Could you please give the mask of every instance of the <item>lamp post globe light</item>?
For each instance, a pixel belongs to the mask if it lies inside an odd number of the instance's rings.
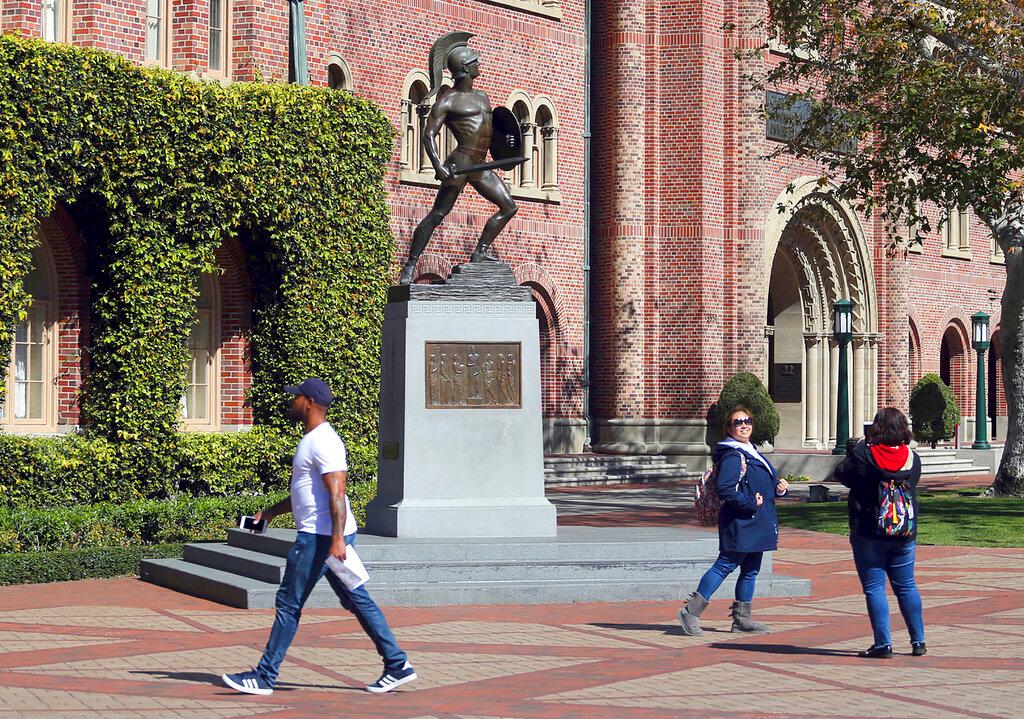
[[[990,348],[990,338],[989,327],[990,317],[987,313],[979,311],[972,316],[972,331],[973,345],[978,354],[976,393],[975,440],[972,445],[972,449],[981,449],[986,450],[991,448],[987,436],[987,420],[985,363],[984,358],[986,350]]]
[[[852,319],[854,303],[848,299],[840,299],[834,303],[834,338],[838,346],[838,377],[837,400],[836,445],[833,451],[833,455],[845,455],[850,429],[849,406],[849,377],[847,347],[853,338]]]

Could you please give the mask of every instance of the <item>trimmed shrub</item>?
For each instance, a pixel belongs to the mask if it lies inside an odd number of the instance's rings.
[[[910,417],[916,441],[929,444],[933,448],[941,441],[952,439],[955,435],[956,429],[960,421],[960,413],[955,395],[938,374],[930,373],[923,376],[915,385],[910,394]]]
[[[215,434],[180,434],[158,443],[110,440],[100,436],[76,434],[59,437],[36,437],[0,434],[0,507],[63,507],[101,502],[130,502],[142,499],[162,499],[185,494],[194,496],[244,494],[262,494],[287,487],[290,475],[290,462],[299,435],[268,428],[256,428],[247,432]]]
[[[138,575],[141,560],[151,558],[173,558],[182,556],[182,544],[164,544],[155,546],[111,547],[64,551],[30,552],[0,555],[0,585],[8,585],[66,581],[134,575]]]
[[[773,401],[762,383],[756,375],[748,372],[741,372],[729,379],[723,387],[716,405],[716,416],[720,427],[730,412],[738,406],[745,406],[752,412],[754,421],[754,430],[751,440],[754,444],[773,442],[779,431],[780,425],[780,418]]]
[[[78,507],[43,509],[0,509],[0,553],[81,549],[103,547],[125,547],[197,541],[224,541],[227,529],[235,526],[238,516],[258,512],[288,496],[286,490],[259,496],[188,498],[162,501],[144,500],[120,504],[97,504]],[[354,515],[360,524],[365,520],[365,507],[376,494],[376,482],[364,482],[350,485],[348,492]],[[275,519],[273,527],[295,528],[292,515],[284,515]]]

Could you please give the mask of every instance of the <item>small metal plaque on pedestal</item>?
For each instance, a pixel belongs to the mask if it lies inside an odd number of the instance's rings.
[[[425,343],[425,400],[427,409],[458,409],[467,408],[518,409],[522,407],[522,382],[521,343],[469,342],[429,342]]]

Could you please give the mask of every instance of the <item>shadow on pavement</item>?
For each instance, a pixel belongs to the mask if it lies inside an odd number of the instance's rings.
[[[735,650],[782,655],[806,655],[840,657],[856,657],[859,652],[852,650],[834,650],[822,648],[797,646],[784,644],[749,644],[727,643],[714,643],[707,645],[712,648]]]
[[[625,631],[642,631],[661,632],[666,635],[670,635],[684,637],[689,635],[684,635],[679,625],[651,624],[604,623],[591,623],[585,626],[598,628]],[[704,633],[716,633],[731,634],[730,630],[711,627],[703,627]]]

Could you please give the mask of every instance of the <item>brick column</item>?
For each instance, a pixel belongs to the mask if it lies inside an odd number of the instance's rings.
[[[645,241],[653,229],[648,223],[647,201],[650,190],[648,180],[660,168],[648,166],[648,92],[655,88],[657,55],[648,48],[647,5],[643,0],[606,0],[596,3],[593,10],[594,106],[592,230],[594,245],[592,411],[597,421],[595,440],[598,450],[616,452],[644,452],[643,439],[620,421],[644,418],[651,391],[645,377],[645,363],[654,359],[645,352],[647,310],[645,280],[648,269]]]

